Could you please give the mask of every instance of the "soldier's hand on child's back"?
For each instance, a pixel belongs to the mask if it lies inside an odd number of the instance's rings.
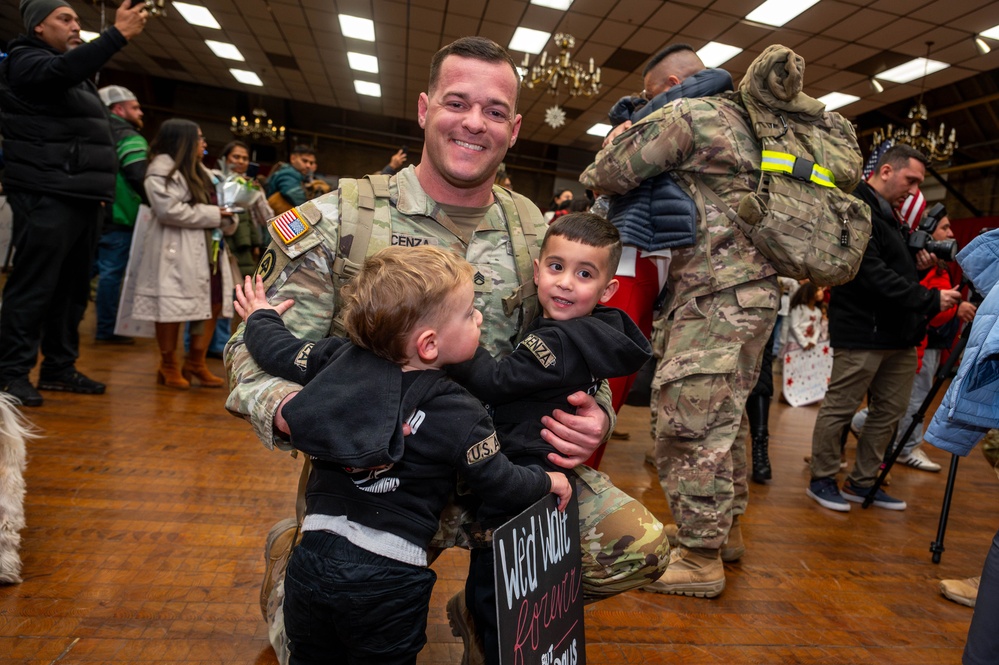
[[[565,510],[566,505],[572,494],[572,486],[565,474],[558,472],[547,472],[552,484],[550,492],[558,497],[558,508],[560,512]]]
[[[279,316],[289,309],[294,303],[294,299],[288,299],[275,306],[270,305],[266,298],[262,277],[258,275],[253,278],[246,276],[242,285],[235,288],[236,299],[234,303],[235,310],[244,321],[254,312],[260,310],[274,310]]]

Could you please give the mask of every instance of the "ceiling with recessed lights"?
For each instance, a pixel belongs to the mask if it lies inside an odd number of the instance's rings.
[[[186,21],[174,3],[167,2],[167,17],[151,19],[144,34],[111,61],[109,67],[393,117],[415,118],[417,95],[425,90],[430,58],[438,48],[463,35],[480,34],[508,47],[518,27],[551,35],[541,40],[550,57],[558,53],[552,39],[559,31],[576,37],[573,59],[585,63],[592,58],[601,69],[602,90],[594,97],[557,98],[567,115],[566,125],[556,129],[544,124],[545,112],[557,100],[539,89],[522,91],[520,110],[524,118],[520,138],[593,150],[601,141],[586,131],[606,119],[607,110],[617,98],[642,90],[641,71],[649,56],[670,43],[685,42],[707,55],[718,53],[713,63],[730,71],[737,82],[749,64],[769,44],[780,43],[792,48],[806,59],[806,92],[818,98],[833,94],[846,103],[838,110],[850,117],[916,99],[923,88],[930,92],[999,70],[999,2],[983,0],[778,0],[778,18],[805,9],[779,27],[760,22],[774,20],[760,15],[761,0],[711,0],[679,2],[658,0],[571,0],[566,10],[518,0],[190,0],[187,4],[206,9],[220,28],[196,26]],[[23,31],[16,1],[0,2],[0,40]],[[101,10],[93,1],[71,0],[86,30],[99,31]],[[916,63],[913,80],[887,71],[928,55],[926,41],[932,41],[930,74],[924,77],[925,63]],[[982,88],[984,112],[999,127],[995,84]],[[983,41],[994,49],[983,56],[975,46],[974,36],[990,29]],[[510,49],[517,63],[526,58],[524,50]],[[870,78],[877,77],[883,91],[877,93]],[[113,21],[113,7],[105,9],[108,21]],[[543,0],[543,5],[558,5],[560,0]],[[539,56],[527,54],[532,65]]]

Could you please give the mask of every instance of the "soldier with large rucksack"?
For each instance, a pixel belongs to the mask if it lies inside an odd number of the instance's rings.
[[[736,92],[695,99],[680,99],[656,111],[614,139],[583,174],[580,181],[595,190],[620,194],[633,190],[644,181],[668,171],[693,199],[698,213],[693,246],[672,248],[661,340],[657,339],[659,363],[653,383],[659,390],[655,458],[677,527],[668,527],[677,545],[666,573],[646,590],[708,598],[722,593],[726,582],[722,559],[737,559],[743,548],[738,521],[747,504],[744,413],[747,396],[757,380],[764,346],[774,325],[778,301],[777,272],[798,274],[803,267],[818,276],[821,265],[838,264],[827,256],[841,247],[852,251],[858,264],[866,241],[862,208],[851,201],[840,211],[817,180],[835,178],[837,200],[858,182],[863,161],[851,127],[836,114],[825,114],[822,104],[802,93],[804,60],[785,47],[771,46],[753,62]],[[759,232],[777,219],[801,247],[815,239],[826,240],[810,226],[827,227],[829,218],[837,224],[836,247],[823,241],[817,258],[805,252],[788,261],[770,247],[772,235]],[[835,278],[849,277],[853,264]],[[755,209],[742,201],[759,203]],[[799,218],[798,226],[785,220]]]

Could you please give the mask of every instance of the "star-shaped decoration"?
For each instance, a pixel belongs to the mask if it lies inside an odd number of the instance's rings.
[[[822,350],[824,355],[828,355],[829,353],[829,348],[828,346],[824,346]]]
[[[565,111],[556,105],[546,110],[545,115],[545,123],[552,127],[557,129],[565,124],[566,116]]]
[[[793,379],[789,378],[788,377],[786,384],[788,386],[792,386],[794,382],[793,383]]]

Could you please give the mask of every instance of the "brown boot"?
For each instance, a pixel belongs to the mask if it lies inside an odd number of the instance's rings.
[[[670,561],[666,571],[659,580],[641,588],[645,591],[667,594],[682,595],[703,598],[712,598],[721,594],[725,587],[725,574],[719,550],[701,549],[689,549],[681,546],[671,552]]]
[[[223,379],[211,373],[206,364],[207,350],[214,332],[215,324],[214,318],[200,324],[203,331],[199,334],[191,334],[189,351],[182,370],[183,376],[190,381],[192,377],[198,381],[202,387],[221,388],[225,383]]]
[[[726,563],[738,561],[745,552],[745,546],[741,531],[741,527],[739,521],[739,516],[735,516],[729,534],[720,551],[721,560]],[[679,527],[675,524],[666,524],[664,527],[664,532],[672,549],[676,549],[680,546],[677,536]]]
[[[178,368],[175,355],[180,324],[176,322],[155,322],[155,329],[157,342],[161,355],[161,363],[157,373],[157,382],[168,387],[185,390],[190,388],[190,384],[182,375]]]
[[[460,665],[484,665],[486,661],[483,646],[477,634],[473,618],[465,603],[465,592],[462,590],[450,598],[446,605],[446,611],[450,627],[453,635],[462,639],[464,650]]]
[[[190,388],[190,383],[183,376],[177,364],[174,352],[161,353],[161,363],[157,372],[157,382],[168,387],[177,389],[186,390]]]
[[[959,604],[975,608],[981,576],[960,580],[942,580],[939,585],[940,590],[944,597]]]

